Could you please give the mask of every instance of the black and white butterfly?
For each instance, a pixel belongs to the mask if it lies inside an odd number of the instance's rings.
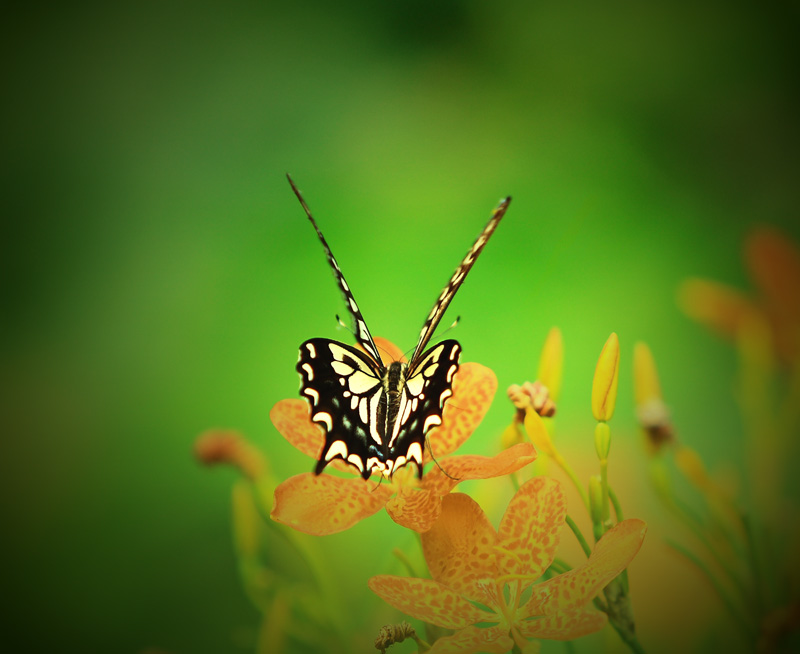
[[[301,345],[297,369],[301,377],[300,393],[310,404],[312,421],[322,426],[325,432],[325,444],[315,469],[319,475],[331,460],[340,458],[357,468],[364,480],[377,471],[390,478],[399,468],[414,462],[421,477],[425,437],[429,430],[441,424],[445,402],[452,394],[451,385],[459,366],[461,347],[455,340],[443,340],[429,349],[425,349],[448,306],[506,211],[511,198],[503,199],[439,296],[423,325],[416,347],[408,363],[395,362],[385,366],[342,272],[303,198],[291,178],[287,175],[292,188],[319,237],[353,320],[355,338],[365,352],[346,344],[324,338],[312,338]]]

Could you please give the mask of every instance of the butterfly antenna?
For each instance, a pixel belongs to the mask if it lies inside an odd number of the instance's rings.
[[[436,335],[436,338],[432,340],[438,343],[446,334],[457,327],[461,320],[461,316],[457,316],[453,323],[440,333]],[[413,348],[410,348],[404,352],[404,356],[408,359],[410,354],[413,350]]]
[[[460,481],[460,478],[454,477],[447,472],[439,463],[433,454],[432,447],[430,443],[430,439],[426,435],[426,442],[431,458],[444,475],[452,480],[456,481]]]
[[[352,327],[343,321],[339,315],[340,314],[335,314],[336,321],[341,327],[345,329],[355,338],[356,336],[355,332]]]

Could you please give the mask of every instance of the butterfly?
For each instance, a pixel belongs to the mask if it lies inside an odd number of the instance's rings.
[[[338,458],[355,467],[365,480],[375,471],[389,478],[401,467],[414,463],[421,478],[425,437],[430,430],[441,424],[445,402],[452,394],[451,387],[460,362],[461,347],[457,341],[448,338],[425,350],[451,301],[505,213],[512,198],[503,199],[439,296],[423,325],[417,344],[408,362],[397,361],[384,365],[351,290],[333,254],[301,194],[288,174],[290,184],[318,236],[353,320],[354,336],[363,351],[347,344],[324,338],[313,338],[302,343],[296,368],[301,378],[300,394],[309,402],[312,421],[322,427],[325,433],[325,443],[314,472],[319,475],[331,461]]]

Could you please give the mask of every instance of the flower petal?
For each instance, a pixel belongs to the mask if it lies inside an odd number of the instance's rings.
[[[444,408],[442,425],[431,431],[429,437],[430,446],[433,450],[435,458],[438,459],[454,451],[470,436],[480,423],[488,410],[497,389],[497,378],[491,369],[473,362],[468,362],[461,365],[453,381],[453,395]],[[424,462],[431,461],[427,448],[424,455]]]
[[[471,626],[461,629],[450,636],[439,638],[429,650],[429,654],[474,654],[486,652],[493,654],[505,654],[513,648],[514,642],[508,635],[508,630],[498,626],[485,628]]]
[[[406,487],[401,487],[398,493],[386,503],[386,509],[390,516],[396,523],[420,533],[426,532],[430,529],[441,513],[441,494],[425,489],[414,489]]]
[[[393,491],[387,486],[374,486],[359,478],[343,478],[330,475],[315,475],[311,473],[304,473],[292,477],[281,483],[275,490],[275,503],[270,515],[272,519],[306,533],[314,535],[326,535],[346,530],[361,520],[377,512],[387,502]]]
[[[570,640],[596,632],[603,628],[607,621],[607,614],[591,609],[580,611],[560,612],[533,620],[529,620],[517,623],[520,633],[529,638],[537,638],[559,640]]]
[[[432,528],[421,536],[423,550],[432,578],[470,599],[487,602],[485,587],[498,576],[495,558],[496,533],[482,509],[471,497],[460,493],[452,493],[442,499],[442,513]]]
[[[492,457],[476,455],[459,455],[448,457],[441,462],[441,469],[437,466],[426,473],[422,481],[422,486],[438,492],[440,496],[444,495],[462,481],[476,479],[485,479],[501,476],[512,473],[533,462],[536,458],[536,451],[531,443],[526,442],[517,444]]]
[[[318,461],[322,453],[325,441],[324,431],[320,426],[312,422],[310,418],[310,409],[307,402],[301,399],[284,399],[276,403],[270,411],[270,418],[274,426],[285,439],[299,450]],[[335,458],[328,465],[341,471],[354,472],[356,469],[339,458]]]
[[[596,544],[591,556],[584,564],[541,584],[534,586],[532,596],[522,610],[525,617],[575,611],[592,600],[599,592],[605,586],[625,569],[641,547],[646,530],[646,523],[637,519],[628,519],[609,530]]]
[[[684,281],[678,291],[678,302],[682,310],[691,318],[713,329],[724,336],[732,339],[736,337],[743,320],[758,310],[750,299],[739,291],[729,286],[717,282],[696,278]]]
[[[407,578],[389,575],[380,575],[371,578],[368,582],[370,589],[391,605],[409,616],[449,629],[460,629],[479,622],[491,621],[494,616],[476,607],[452,590],[430,579]]]
[[[530,584],[543,573],[553,560],[559,541],[560,530],[563,526],[566,514],[566,500],[559,484],[555,479],[544,477],[536,477],[523,484],[511,500],[502,519],[498,533],[498,564],[503,574],[527,576]]]

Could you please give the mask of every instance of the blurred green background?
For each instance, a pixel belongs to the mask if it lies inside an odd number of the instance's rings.
[[[372,331],[409,349],[441,288],[503,194],[514,196],[508,214],[449,311],[465,356],[495,369],[501,391],[491,413],[464,451],[490,452],[510,415],[501,390],[534,376],[542,340],[553,324],[563,329],[566,353],[559,431],[591,460],[590,393],[595,360],[610,331],[619,333],[623,352],[615,448],[629,465],[642,460],[631,395],[631,351],[636,339],[651,344],[679,430],[710,463],[741,458],[741,432],[731,391],[733,351],[678,313],[674,289],[688,275],[702,275],[746,287],[740,242],[752,223],[769,222],[796,236],[798,162],[797,9],[788,3],[683,2],[660,6],[629,2],[307,2],[179,2],[30,4],[6,10],[0,43],[3,54],[3,406],[4,638],[6,651],[249,652],[258,617],[240,589],[230,535],[230,487],[236,472],[201,468],[192,458],[193,439],[208,427],[238,428],[265,451],[279,479],[312,468],[272,429],[267,413],[275,401],[297,394],[296,347],[308,337],[348,338],[333,318],[344,310],[318,242],[283,176],[291,171],[334,250]],[[352,596],[365,602],[364,579],[388,570],[391,548],[410,538],[382,512],[350,532],[327,539],[323,545]],[[654,651],[670,646],[668,631],[640,617],[644,642]]]

